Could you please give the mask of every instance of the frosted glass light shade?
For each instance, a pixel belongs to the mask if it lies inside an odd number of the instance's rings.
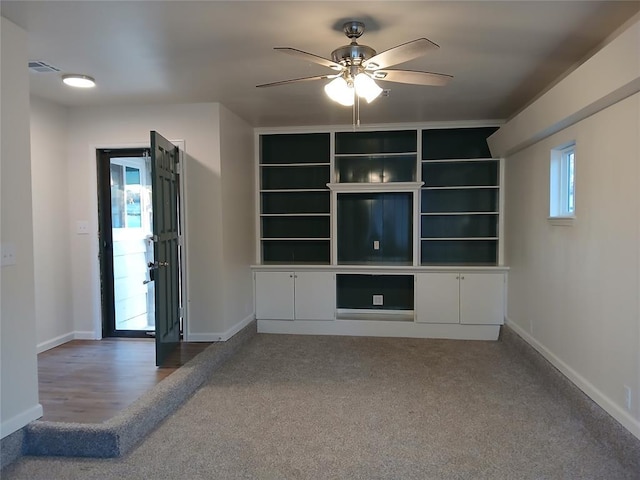
[[[67,75],[63,75],[62,80],[65,84],[73,87],[84,88],[88,88],[95,87],[96,84],[94,79],[91,77],[86,75],[72,74]]]
[[[369,104],[374,100],[382,93],[383,89],[378,86],[372,78],[368,75],[364,73],[360,73],[355,76],[354,82],[355,90],[358,96],[363,97]]]
[[[350,87],[343,77],[337,77],[326,85],[324,88],[327,95],[333,100],[345,106],[352,106],[354,103],[354,89]]]

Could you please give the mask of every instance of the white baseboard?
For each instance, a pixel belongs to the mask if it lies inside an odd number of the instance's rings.
[[[276,320],[258,320],[257,325],[258,333],[320,335],[364,336],[418,338],[431,338],[465,340],[497,340],[499,333],[500,325],[433,324],[395,321],[340,320],[298,321]]]
[[[75,331],[73,332],[74,336],[74,339],[79,340],[98,340],[101,338],[96,336],[95,332],[91,331]]]
[[[22,428],[32,421],[42,417],[43,413],[43,409],[41,404],[37,404],[16,415],[0,424],[0,438],[4,438]]]
[[[587,380],[538,341],[525,330],[517,324],[508,318],[506,318],[505,324],[514,331],[551,363],[581,390],[602,408],[613,417],[635,436],[640,440],[640,421],[634,418],[631,414],[615,403],[606,395]]]
[[[224,332],[218,333],[188,333],[187,337],[185,340],[189,342],[210,342],[227,341],[237,333],[252,322],[256,318],[253,313],[248,316]]]
[[[75,339],[74,332],[69,332],[71,333],[64,334],[44,342],[37,344],[37,352],[38,354],[48,350],[56,347],[72,340]]]
[[[73,331],[40,343],[37,346],[37,352],[38,354],[59,346],[72,340],[97,340],[94,332],[90,331]]]

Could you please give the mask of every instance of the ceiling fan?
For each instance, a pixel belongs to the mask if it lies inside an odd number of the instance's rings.
[[[384,91],[375,82],[383,81],[432,86],[445,86],[453,77],[449,75],[428,72],[393,69],[387,67],[411,60],[438,48],[438,45],[425,38],[420,38],[397,46],[379,53],[369,46],[358,44],[357,39],[364,33],[365,27],[364,23],[357,21],[350,21],[343,25],[344,34],[351,40],[350,44],[339,47],[332,52],[331,59],[325,58],[290,47],[276,47],[275,50],[333,69],[338,73],[293,79],[258,85],[256,87],[270,87],[315,80],[332,79],[325,87],[325,91],[330,98],[345,106],[353,106],[356,98],[363,98],[370,103]]]

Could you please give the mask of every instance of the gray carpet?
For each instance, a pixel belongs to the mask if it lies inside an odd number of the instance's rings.
[[[595,440],[565,398],[550,390],[523,358],[500,342],[470,342],[441,340],[257,335],[218,371],[185,404],[127,456],[113,459],[84,459],[24,457],[2,471],[4,479],[406,479],[639,479],[640,473],[631,466],[622,464],[609,449]]]

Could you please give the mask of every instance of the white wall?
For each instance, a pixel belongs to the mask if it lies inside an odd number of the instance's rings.
[[[72,312],[76,333],[100,331],[100,308],[98,251],[95,148],[109,146],[149,145],[149,130],[155,130],[170,140],[184,140],[186,155],[186,190],[185,194],[186,224],[188,339],[198,341],[219,340],[235,325],[242,323],[246,316],[243,310],[232,307],[226,308],[226,302],[247,302],[252,305],[252,290],[246,281],[251,260],[242,261],[246,229],[242,219],[237,229],[233,220],[223,223],[223,190],[221,186],[221,108],[224,112],[225,133],[232,148],[239,142],[236,137],[244,138],[247,125],[217,103],[200,104],[75,108],[70,110],[68,175],[77,180],[69,189],[69,220],[72,226],[79,220],[89,220],[91,235],[76,235],[69,229],[72,257],[70,273],[73,293]],[[241,192],[253,186],[253,178],[236,174],[235,160],[239,169],[243,168],[243,156],[253,158],[253,142],[247,141],[246,146],[238,145],[242,152],[249,147],[250,154],[224,154],[229,186]],[[242,210],[242,202],[236,208],[230,200],[225,214],[229,218],[247,215]],[[233,278],[226,279],[225,272],[231,273]],[[223,234],[227,240],[223,245]]]
[[[1,149],[0,167],[1,173],[0,211],[1,217],[0,235],[3,248],[9,244],[15,247],[16,264],[2,267],[0,285],[1,298],[0,339],[0,437],[5,437],[42,415],[42,408],[38,402],[34,292],[33,236],[29,126],[29,82],[27,66],[27,33],[5,19],[1,17],[0,34],[0,55]]]
[[[247,266],[253,263],[255,257],[254,178],[254,136],[252,127],[222,105],[220,111],[220,143],[222,179],[222,223],[224,266],[223,274],[224,296],[224,313],[226,334],[227,338],[232,335],[238,318],[243,318],[245,323],[253,319],[253,284],[252,275]]]
[[[490,138],[493,155],[507,155],[505,189],[506,263],[510,265],[507,322],[586,393],[640,439],[640,92],[618,99],[622,88],[635,85],[640,89],[640,21],[625,32]],[[549,164],[550,150],[570,141],[576,141],[576,219],[573,226],[552,226],[547,220],[549,213]],[[608,82],[592,81],[594,60],[607,67]],[[632,390],[632,408],[626,408],[625,385]],[[550,99],[557,103],[554,108],[541,109]],[[581,91],[567,94],[567,84]],[[583,112],[598,112],[585,117]]]
[[[73,179],[67,171],[68,125],[68,109],[37,97],[31,97],[31,170],[33,211],[36,334],[38,350],[42,351],[73,339],[74,324],[71,314],[71,293],[69,233],[73,228],[69,220],[68,207],[68,192]]]

